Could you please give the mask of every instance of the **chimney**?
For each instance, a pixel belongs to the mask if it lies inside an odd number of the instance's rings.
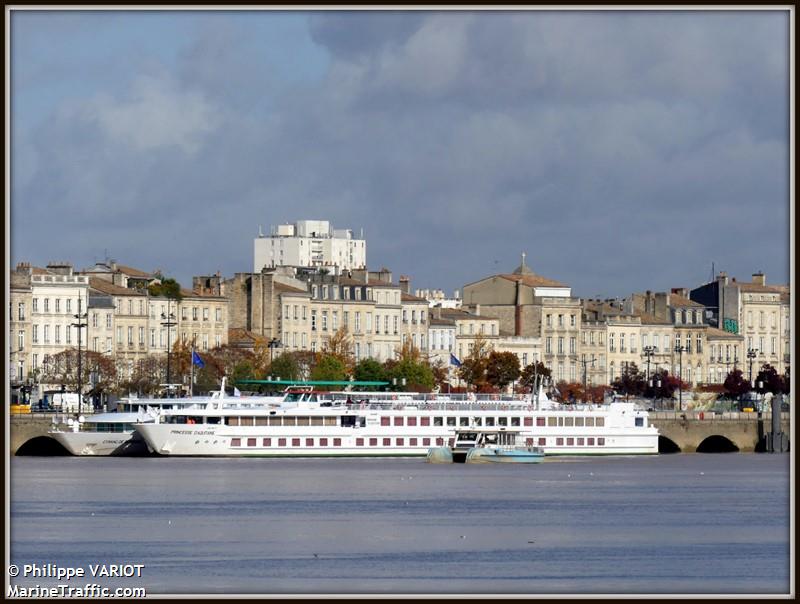
[[[753,274],[752,277],[752,283],[758,285],[765,286],[766,284],[765,276],[762,271]]]
[[[718,275],[717,277],[717,281],[719,282],[723,285],[728,285],[728,277],[726,273],[721,271]]]
[[[399,279],[399,283],[401,291],[407,294],[410,294],[410,278],[405,275],[401,275]]]

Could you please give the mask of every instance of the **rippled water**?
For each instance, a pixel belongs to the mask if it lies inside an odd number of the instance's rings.
[[[146,587],[149,593],[698,593],[789,593],[789,455],[685,455],[681,454],[642,458],[551,459],[534,466],[430,465],[421,460],[90,458],[13,458],[11,466],[11,561],[20,565],[33,562],[86,567],[100,562],[145,563],[143,578],[102,581],[106,584]],[[57,583],[17,578],[20,585]]]

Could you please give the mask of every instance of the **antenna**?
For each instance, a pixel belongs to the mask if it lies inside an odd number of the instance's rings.
[[[712,260],[711,269],[711,277],[710,282],[713,282],[715,278],[715,266],[713,261]]]

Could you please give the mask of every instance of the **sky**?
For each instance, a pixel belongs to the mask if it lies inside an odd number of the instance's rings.
[[[192,275],[253,271],[253,238],[274,225],[306,219],[330,220],[334,227],[365,231],[368,267],[410,276],[412,288],[457,289],[490,275],[514,271],[525,251],[527,265],[538,274],[571,286],[574,295],[612,297],[638,291],[700,286],[711,278],[712,267],[744,281],[763,270],[768,284],[789,283],[789,20],[787,11],[543,11],[305,11],[13,10],[10,19],[11,264],[68,260],[81,270],[107,258],[147,271],[158,269],[190,287]]]

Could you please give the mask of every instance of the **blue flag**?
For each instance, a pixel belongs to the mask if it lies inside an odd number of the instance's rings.
[[[450,364],[459,367],[463,364],[451,353],[450,356]]]
[[[192,363],[202,368],[206,365],[204,362],[196,351],[192,350]]]

